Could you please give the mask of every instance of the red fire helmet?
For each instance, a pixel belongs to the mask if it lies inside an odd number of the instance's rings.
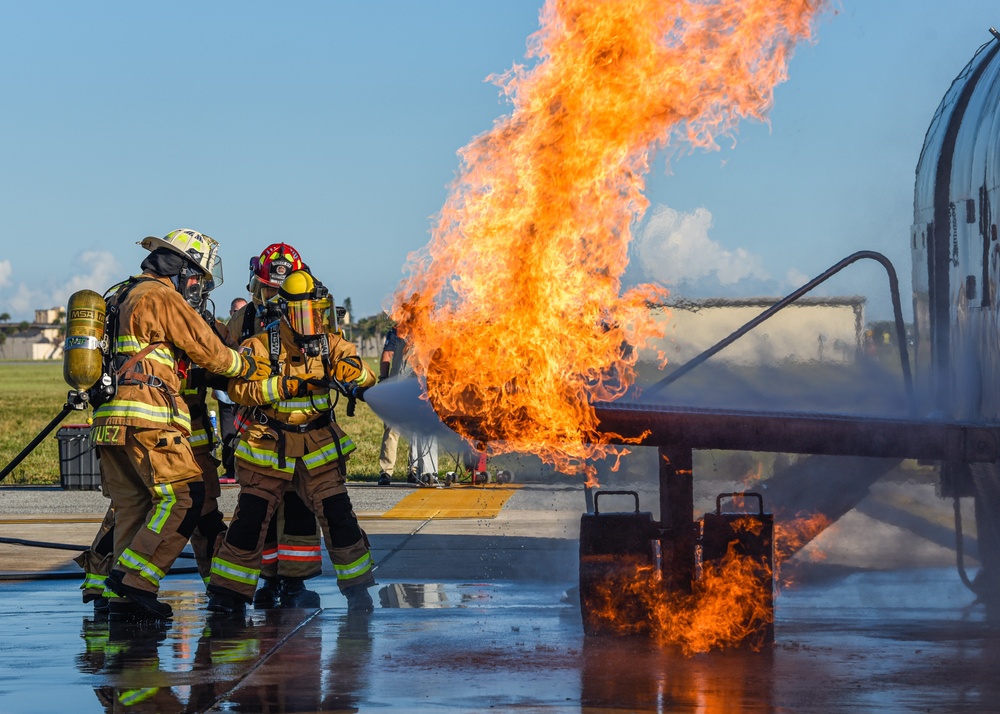
[[[283,280],[293,272],[304,269],[305,265],[296,249],[285,243],[270,244],[259,256],[254,256],[250,262],[251,277],[247,289],[256,298],[261,287],[279,288]]]

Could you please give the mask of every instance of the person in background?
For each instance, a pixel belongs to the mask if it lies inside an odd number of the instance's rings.
[[[239,352],[256,362],[272,365],[270,377],[258,382],[230,381],[230,395],[237,403],[254,408],[247,414],[253,421],[243,433],[236,452],[240,497],[231,525],[213,560],[208,610],[225,615],[239,615],[253,599],[260,574],[266,529],[287,489],[294,488],[322,522],[328,552],[349,610],[370,612],[374,605],[367,588],[374,585],[373,564],[367,539],[353,510],[346,486],[346,458],[357,447],[336,422],[330,390],[335,388],[354,400],[378,380],[337,327],[332,297],[327,289],[306,270],[298,270],[283,281],[275,302],[282,319],[242,344]]]
[[[235,483],[234,449],[236,433],[236,426],[235,426],[237,407],[224,390],[214,389],[213,394],[219,404],[219,426],[221,446],[221,456],[224,473],[220,478],[220,482]],[[229,321],[233,320],[235,315],[249,303],[245,298],[237,297],[231,301],[229,313]],[[226,329],[228,341],[228,325]]]
[[[414,433],[409,435],[410,444],[407,473],[407,482],[416,484],[433,486],[438,483],[438,444],[436,438]],[[392,376],[412,373],[407,364],[405,357],[406,343],[398,334],[395,325],[387,333],[380,359],[380,381]],[[379,461],[380,473],[378,485],[390,485],[397,454],[399,432],[388,424],[383,422],[383,433]]]

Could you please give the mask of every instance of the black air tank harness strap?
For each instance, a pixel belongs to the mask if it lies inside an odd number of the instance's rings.
[[[279,358],[281,345],[280,340],[280,323],[276,322],[267,327],[269,356],[272,377],[278,377],[281,373],[280,362]],[[276,448],[278,459],[278,468],[282,469],[286,468],[285,448],[285,438],[284,431],[280,427],[274,429],[276,436]]]
[[[286,469],[287,462],[285,456],[285,432],[290,431],[298,433],[304,433],[323,426],[324,417],[320,417],[309,424],[300,426],[291,426],[277,422],[271,425],[277,435],[276,446],[278,458],[278,469]],[[269,360],[271,365],[271,376],[280,376],[281,372],[280,361],[280,324],[276,322],[268,327]],[[331,372],[331,363],[328,336],[324,335],[321,347],[321,354],[326,373]],[[346,464],[339,437],[335,436],[335,444],[342,473],[346,475]],[[330,423],[336,423],[332,407],[326,415]]]

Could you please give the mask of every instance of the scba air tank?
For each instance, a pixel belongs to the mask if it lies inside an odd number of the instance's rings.
[[[104,298],[99,294],[90,290],[84,290],[74,293],[69,299],[67,309],[67,329],[64,350],[64,379],[71,388],[80,391],[89,390],[100,378],[103,371],[103,354],[102,343],[104,338],[106,305]]]

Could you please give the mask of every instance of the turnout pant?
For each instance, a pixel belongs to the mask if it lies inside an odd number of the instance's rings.
[[[192,534],[199,518],[204,500],[204,489],[199,468],[187,438],[178,430],[125,427],[123,443],[111,445],[101,444],[100,465],[103,483],[110,498],[115,517],[114,530],[113,570],[123,571],[123,584],[155,594],[162,578],[172,565]]]
[[[347,491],[345,479],[337,461],[326,465],[321,470],[310,473],[299,459],[292,481],[248,468],[244,461],[237,460],[241,490],[236,510],[225,538],[220,543],[213,561],[209,591],[233,595],[248,603],[252,601],[261,572],[263,546],[268,527],[287,489],[291,486],[319,518],[341,590],[355,586],[367,587],[374,584],[370,551],[366,537],[353,511]]]
[[[221,494],[217,465],[209,450],[194,452],[195,460],[202,472],[205,494],[205,498],[200,517],[190,539],[200,575],[207,585],[217,538],[226,531],[223,515],[218,506],[218,499]],[[113,561],[114,532],[115,520],[113,508],[109,508],[89,550],[82,553],[74,559],[85,571],[85,578],[82,586],[84,603],[90,602],[102,596],[113,595],[105,592],[104,582],[110,572]]]
[[[221,401],[218,403],[219,409],[218,422],[220,434],[222,464],[226,477],[232,477],[235,473],[235,444],[238,438],[235,422],[238,406]]]
[[[91,547],[73,559],[85,571],[84,580],[81,586],[83,603],[87,603],[105,596],[105,580],[110,572],[113,561],[114,529],[115,518],[113,508],[109,507]]]
[[[207,584],[210,576],[212,559],[218,539],[226,530],[223,514],[218,505],[218,500],[221,494],[221,487],[219,481],[218,462],[213,456],[209,447],[199,446],[194,452],[195,460],[201,472],[205,495],[199,518],[190,539],[200,577]]]
[[[276,512],[268,526],[262,554],[261,577],[272,579],[276,577],[309,579],[322,573],[322,555],[319,530],[315,514],[303,501],[294,489],[286,489]]]

